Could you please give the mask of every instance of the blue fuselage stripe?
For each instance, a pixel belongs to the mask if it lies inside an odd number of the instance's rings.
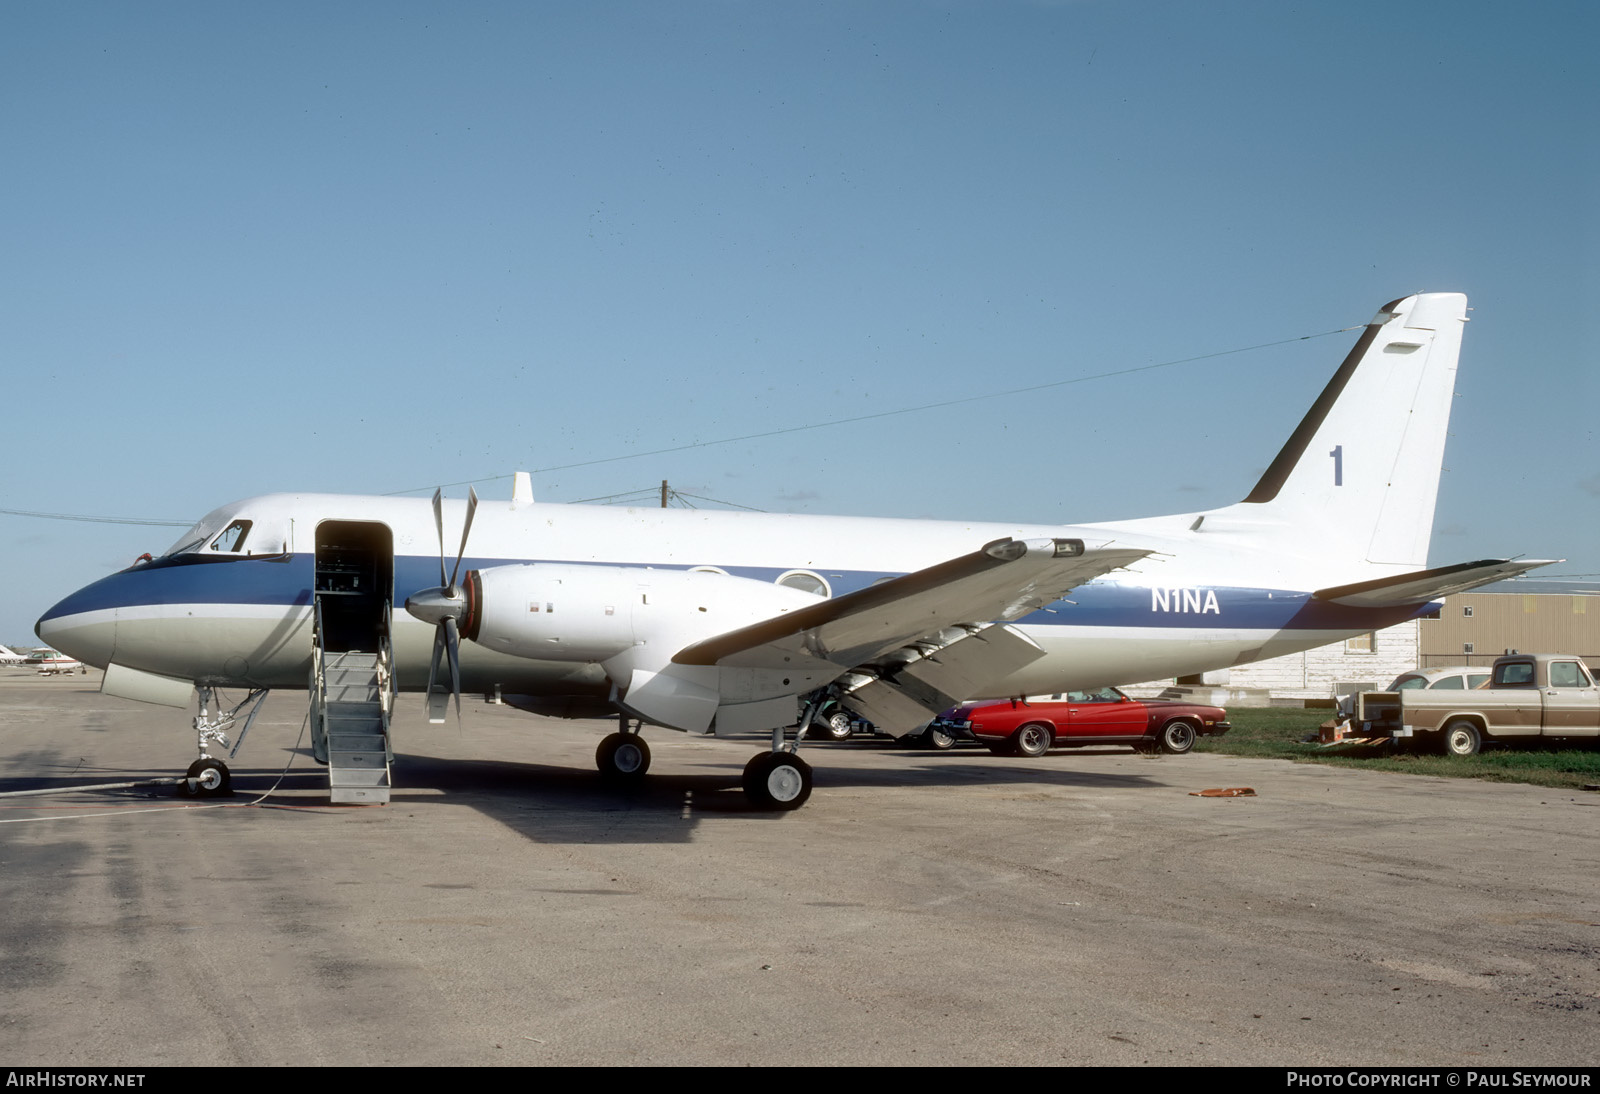
[[[1017,621],[1034,626],[1050,626],[1272,631],[1293,630],[1359,632],[1380,629],[1426,613],[1432,605],[1360,609],[1314,600],[1307,592],[1265,588],[1217,587],[1150,588],[1103,579],[1075,588],[1070,596]],[[135,567],[101,579],[66,597],[43,615],[41,622],[97,611],[155,605],[218,604],[302,606],[311,604],[315,558],[305,553],[267,558],[208,559],[190,564],[161,563]],[[438,584],[438,557],[396,555],[394,559],[395,602],[403,602],[408,593]],[[836,594],[849,593],[896,574],[864,571],[824,573]],[[779,568],[724,566],[730,575],[769,582],[787,571]],[[508,560],[483,558],[464,560],[462,570],[516,564]]]

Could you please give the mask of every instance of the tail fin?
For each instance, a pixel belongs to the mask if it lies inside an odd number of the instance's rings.
[[[1460,293],[1431,293],[1405,297],[1384,306],[1359,338],[1356,345],[1251,493],[1232,512],[1299,529],[1307,536],[1318,536],[1323,551],[1386,566],[1423,567],[1426,563],[1467,299]]]

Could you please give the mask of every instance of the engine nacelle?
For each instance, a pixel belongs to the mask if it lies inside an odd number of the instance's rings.
[[[665,664],[675,652],[695,642],[817,602],[819,596],[788,587],[716,572],[557,563],[528,563],[494,567],[468,572],[465,583],[467,608],[461,624],[464,637],[500,652],[538,660],[604,662],[637,646],[650,646],[651,659]]]

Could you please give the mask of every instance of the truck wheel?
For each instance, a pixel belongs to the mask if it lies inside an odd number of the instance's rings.
[[[1482,740],[1481,732],[1474,723],[1464,720],[1457,720],[1446,726],[1443,735],[1444,751],[1446,755],[1457,756],[1469,756],[1477,754],[1481,750]]]

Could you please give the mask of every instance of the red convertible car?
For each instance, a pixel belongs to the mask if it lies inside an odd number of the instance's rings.
[[[1046,701],[1016,700],[965,705],[954,711],[948,721],[997,753],[1040,757],[1053,746],[1068,747],[1107,744],[1130,745],[1140,751],[1180,754],[1189,751],[1200,734],[1221,734],[1231,728],[1223,708],[1192,703],[1133,699],[1114,687],[1106,687],[1090,691],[1070,691]]]

